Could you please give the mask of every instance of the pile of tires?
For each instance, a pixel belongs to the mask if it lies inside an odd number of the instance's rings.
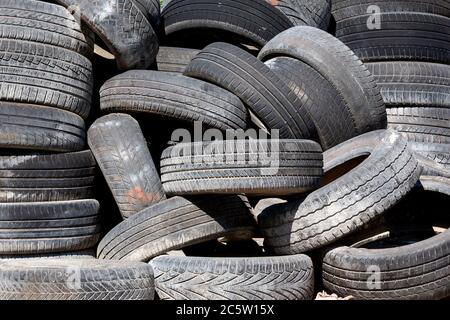
[[[368,299],[442,299],[450,297],[450,236],[447,211],[450,201],[450,130],[449,95],[448,4],[437,0],[428,5],[412,1],[319,0],[170,0],[161,7],[157,0],[40,1],[32,0],[0,0],[0,219],[0,299],[253,300],[310,300],[323,290],[343,298]]]

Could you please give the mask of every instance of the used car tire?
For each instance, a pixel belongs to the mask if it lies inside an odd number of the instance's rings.
[[[183,73],[186,67],[190,62],[200,51],[200,50],[186,48],[172,47],[160,47],[156,60],[157,62],[157,67],[158,71],[170,72],[179,73]]]
[[[170,195],[226,194],[241,194],[266,196],[275,195],[291,195],[309,191],[319,186],[323,172],[322,151],[320,145],[312,141],[306,140],[230,140],[224,141],[185,143],[178,144],[165,150],[161,157],[161,178],[165,192]]]
[[[144,113],[159,116],[166,119],[179,120],[192,123],[199,120],[204,125],[211,128],[217,128],[222,130],[233,129],[245,129],[247,125],[247,111],[239,98],[227,91],[214,85],[199,80],[164,72],[152,71],[134,70],[119,75],[107,81],[100,90],[100,106],[103,111],[110,112],[133,112]]]
[[[265,65],[249,53],[228,43],[214,43],[203,49],[189,64],[186,68],[184,75],[210,82],[226,89],[238,96],[263,123],[269,129],[278,129],[280,139],[307,139],[316,135],[315,128],[307,112],[303,101],[298,101],[297,97],[282,80]]]
[[[328,173],[349,161],[370,154],[368,158],[351,170],[320,189],[302,199],[268,207],[258,217],[258,222],[265,240],[265,245],[270,251],[280,255],[287,254],[295,254],[323,247],[349,234],[358,230],[397,203],[406,193],[410,191],[419,179],[420,169],[418,162],[409,148],[406,138],[394,131],[388,130],[368,133],[352,139],[324,152],[324,171]]]
[[[278,0],[276,3],[276,7],[285,14],[295,26],[306,25],[318,28],[323,30],[327,30],[330,22],[331,14],[331,0]]]
[[[147,143],[139,126],[138,122],[128,115],[122,114],[110,114],[97,119],[93,124],[88,131],[88,143],[94,155],[118,206],[123,218],[127,218],[147,207],[164,199],[165,197],[159,176],[148,148]]]
[[[155,284],[158,295],[162,300],[312,300],[314,295],[314,282],[313,267],[311,259],[305,255],[293,255],[295,256],[273,257],[239,258],[216,258],[161,256],[153,259],[150,263],[155,273]]]
[[[74,201],[23,203],[4,203],[0,204],[1,215],[0,220],[0,254],[7,255],[39,254],[81,250],[93,247],[98,242],[100,228],[98,212],[100,204],[95,200],[80,200]]]
[[[10,280],[0,282],[0,300],[154,300],[154,278],[152,268],[148,264],[117,261],[113,262],[93,259],[45,259],[39,260],[31,259],[0,260],[0,278]]]
[[[149,207],[121,223],[111,230],[100,242],[97,251],[97,258],[102,259],[126,260],[135,261],[147,261],[156,256],[191,245],[217,239],[222,237],[242,239],[251,239],[256,230],[256,225],[250,212],[250,206],[245,198],[234,196],[217,196],[189,198],[174,197]]]
[[[348,47],[339,40],[324,31],[312,27],[298,26],[281,33],[270,41],[260,52],[258,58],[263,62],[279,56],[287,56],[295,58],[312,67],[330,82],[334,86],[346,103],[353,117],[356,128],[360,134],[371,131],[386,128],[387,124],[385,105],[373,77],[364,65]]]

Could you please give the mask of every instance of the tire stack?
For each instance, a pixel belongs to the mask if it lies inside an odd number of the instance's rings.
[[[357,299],[441,299],[450,297],[450,235],[447,210],[450,202],[449,137],[449,78],[448,0],[434,0],[427,4],[412,0],[383,1],[355,0],[171,0],[161,9],[157,0],[54,0],[0,0],[0,299],[247,300],[312,300],[320,290]],[[109,228],[99,217],[99,186],[93,184],[97,165],[113,201],[100,200],[104,215],[111,221],[116,205],[118,222]],[[115,58],[104,73],[94,52]],[[334,18],[337,38],[325,31],[334,28],[331,12]],[[101,116],[89,112],[92,105]],[[93,87],[94,69],[97,90]]]
[[[333,14],[336,20],[336,36],[349,46],[366,64],[379,86],[387,107],[389,127],[404,133],[417,153],[432,159],[448,168],[450,156],[450,44],[450,3],[446,1],[429,1],[425,3],[399,0],[393,1],[369,1],[333,0]]]

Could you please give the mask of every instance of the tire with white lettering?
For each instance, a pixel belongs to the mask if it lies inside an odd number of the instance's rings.
[[[414,187],[420,176],[420,167],[408,145],[406,138],[399,133],[391,130],[371,132],[352,139],[326,151],[324,157],[325,180],[334,169],[338,174],[330,182],[320,189],[303,198],[286,203],[268,207],[258,217],[258,222],[265,240],[265,248],[277,254],[296,254],[323,247],[336,241],[351,233],[359,230],[382,215]],[[341,174],[338,170],[350,161],[359,159],[368,155],[367,159]]]
[[[295,26],[302,25],[307,25],[318,28],[326,31],[328,28],[331,16],[331,0],[276,0],[276,8],[283,12],[291,21]]]
[[[224,237],[235,239],[250,239],[254,236],[256,225],[250,211],[250,205],[244,197],[234,196],[215,196],[186,198],[174,197],[151,206],[132,216],[112,229],[101,241],[97,250],[97,258],[102,259],[107,259],[137,261],[147,261],[156,256],[188,246]]]
[[[350,295],[358,299],[421,299],[442,299],[450,296],[450,271],[448,261],[450,253],[450,229],[440,234],[422,241],[407,245],[383,249],[372,249],[349,247],[339,247],[327,253],[323,261],[323,279],[325,288],[341,296],[346,296]],[[424,177],[425,189],[432,190],[450,196],[450,179],[435,177]]]
[[[244,140],[186,143],[178,144],[165,150],[161,157],[161,177],[165,193],[172,195],[197,195],[214,193],[219,194],[241,194],[267,196],[275,195],[282,196],[303,193],[319,187],[322,176],[322,151],[320,145],[312,141],[306,140],[261,140],[252,141]]]
[[[274,257],[237,258],[176,257],[172,256],[161,256],[153,259],[150,263],[155,273],[155,285],[158,296],[163,300],[306,300],[312,300],[314,295],[314,278],[312,261],[307,255],[294,255],[292,256]]]
[[[154,278],[152,268],[148,264],[118,261],[105,261],[94,259],[61,259],[24,259],[4,260],[0,261],[0,278],[4,280],[0,282],[0,300],[154,300]]]

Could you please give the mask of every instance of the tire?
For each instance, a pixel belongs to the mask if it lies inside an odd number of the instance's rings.
[[[428,13],[450,17],[450,3],[446,0],[430,0],[426,1],[416,0],[397,0],[393,1],[377,0],[332,0],[332,13],[337,22],[353,17],[365,15],[369,13],[369,7],[373,5],[379,7],[381,12],[411,12]]]
[[[155,276],[155,284],[158,295],[162,300],[312,300],[314,295],[314,282],[313,267],[311,259],[303,254],[294,256],[245,258],[215,258],[193,257],[177,257],[163,256],[153,259],[149,264],[154,268]]]
[[[352,114],[345,102],[331,83],[313,68],[293,58],[280,56],[269,60],[265,62],[268,67],[287,83],[291,90],[298,96],[298,100],[302,101],[306,101],[305,106],[315,126],[322,148],[326,150],[332,147],[359,135],[353,119]]]
[[[411,148],[415,153],[428,158],[449,169],[450,169],[450,144],[424,143],[420,143],[422,142],[416,143],[410,143]]]
[[[95,175],[96,163],[91,151],[80,151],[82,152],[43,155],[26,155],[0,156],[0,179],[11,178],[23,178],[30,179],[34,178],[51,179],[90,177]]]
[[[7,40],[1,39],[0,44],[0,101],[16,102],[40,105],[61,109],[75,113],[86,119],[89,114],[92,96],[93,84],[92,63],[85,57],[72,51],[54,46],[25,41]]]
[[[427,143],[433,143],[450,144],[450,109],[421,107],[405,108],[387,108],[389,128],[396,130],[407,136],[410,142]]]
[[[450,230],[428,239],[409,245],[385,249],[372,249],[339,247],[327,253],[323,262],[323,280],[326,288],[340,295],[351,295],[358,299],[421,299],[442,299],[450,296],[448,258],[450,247]],[[450,195],[450,179],[431,177],[433,188],[438,192]],[[372,271],[374,265],[379,268],[376,279]],[[368,284],[373,286],[368,288]]]
[[[149,21],[146,17],[149,17],[150,11],[141,11],[143,4],[150,1],[142,0],[114,0],[92,1],[66,0],[56,0],[66,7],[78,6],[78,14],[80,14],[82,20],[104,43],[115,57],[117,62],[118,68],[122,70],[135,69],[147,69],[154,61],[158,52],[159,42],[151,23],[155,23],[156,16]],[[147,5],[147,10],[151,7]]]
[[[159,176],[154,164],[138,122],[130,116],[122,114],[112,114],[97,119],[88,131],[88,143],[93,153],[111,191],[118,206],[123,218],[127,218],[136,213],[153,204],[165,199],[165,195],[163,191]]]
[[[37,260],[48,259],[95,259],[95,251],[91,249],[84,250],[74,251],[69,251],[61,253],[46,253],[42,254],[12,255],[0,255],[0,260],[23,259],[33,259]]]
[[[8,149],[21,149],[47,151],[62,152],[78,151],[84,149],[85,145],[85,125],[83,119],[72,113],[47,107],[24,104],[4,102],[0,102],[0,135],[2,138],[0,142],[0,147]]]
[[[331,14],[331,0],[279,0],[276,7],[286,15],[295,26],[306,25],[318,28],[323,30],[327,30],[330,22]]]
[[[4,203],[0,204],[1,215],[0,220],[0,254],[8,255],[40,254],[82,250],[93,247],[98,241],[100,228],[98,212],[100,204],[95,200],[81,200],[77,201],[22,203]]]
[[[279,33],[293,26],[289,19],[281,12],[277,10],[272,6],[264,1],[240,0],[173,0],[163,9],[162,18],[164,22],[165,34],[168,42],[178,42],[181,44],[186,41],[186,34],[192,33],[196,35],[193,39],[189,38],[190,43],[194,39],[202,39],[205,46],[214,41],[215,38],[230,41],[233,43],[246,43],[258,47],[262,47],[272,38]]]
[[[200,51],[194,49],[171,47],[160,47],[156,60],[157,60],[157,67],[158,71],[170,72],[179,73],[183,73],[186,67],[190,62]]]
[[[259,60],[266,61],[278,56],[287,56],[295,58],[312,67],[332,84],[346,103],[353,116],[353,120],[357,129],[360,134],[367,132],[386,128],[387,124],[385,106],[376,83],[368,70],[349,48],[340,41],[324,31],[315,28],[302,26],[292,28],[280,34],[269,42],[259,53]]]
[[[258,221],[265,239],[265,245],[270,251],[280,255],[287,254],[296,254],[319,248],[334,242],[351,233],[359,230],[397,203],[405,194],[411,190],[419,179],[420,167],[408,146],[406,139],[398,133],[389,130],[368,133],[348,141],[325,152],[324,159],[324,169],[329,172],[350,160],[369,154],[368,158],[352,170],[304,198],[284,204],[271,206],[263,211],[258,217]]]
[[[238,96],[263,123],[269,129],[278,129],[280,139],[308,139],[316,134],[314,126],[302,101],[298,101],[297,97],[281,79],[266,66],[249,53],[237,47],[224,43],[214,43],[203,50],[192,60],[185,70],[184,75],[210,82],[226,89]]]
[[[366,65],[374,77],[379,87],[385,103],[387,107],[427,107],[450,108],[450,66],[441,64],[421,62],[394,61],[392,62],[383,62],[367,63]]]
[[[8,260],[0,261],[0,277],[8,280],[0,282],[0,300],[152,300],[154,296],[154,278],[152,269],[148,264],[138,263],[104,261],[93,259],[45,259],[41,260],[31,259],[22,259],[18,260]]]
[[[100,90],[101,110],[108,112],[135,112],[146,113],[168,119],[189,122],[201,121],[205,126],[222,130],[233,129],[245,129],[247,125],[247,110],[237,96],[223,89],[197,79],[192,79],[184,76],[155,71],[129,71],[107,81]]]
[[[263,196],[299,194],[317,188],[320,184],[323,172],[322,151],[319,145],[313,141],[301,140],[256,140],[252,142],[245,140],[231,140],[231,142],[220,141],[216,142],[202,142],[178,144],[165,150],[161,157],[161,177],[165,192],[170,195],[231,194],[242,194]]]
[[[73,51],[90,58],[93,53],[93,45],[83,33],[80,26],[70,12],[61,6],[40,1],[12,0],[6,0],[1,3],[1,10],[0,39],[6,39],[28,41],[55,46]]]
[[[370,15],[359,16],[342,21],[337,24],[336,37],[349,46],[362,61],[403,60],[425,61],[443,63],[450,63],[450,18],[437,15],[423,13],[397,12],[386,12],[378,14],[381,21],[381,29],[377,30],[370,30],[367,25]]]
[[[161,14],[160,1],[158,0],[134,0],[134,4],[139,7],[141,11],[149,22],[150,22],[152,26],[155,31],[159,30]]]
[[[123,222],[110,231],[101,241],[97,250],[97,258],[102,259],[107,259],[137,261],[148,261],[152,258],[165,253],[195,244],[224,237],[243,239],[251,239],[256,230],[256,225],[250,213],[250,206],[246,200],[238,196],[231,196],[225,197],[211,196],[207,198],[197,198],[187,199],[179,197],[174,197],[147,208]]]

